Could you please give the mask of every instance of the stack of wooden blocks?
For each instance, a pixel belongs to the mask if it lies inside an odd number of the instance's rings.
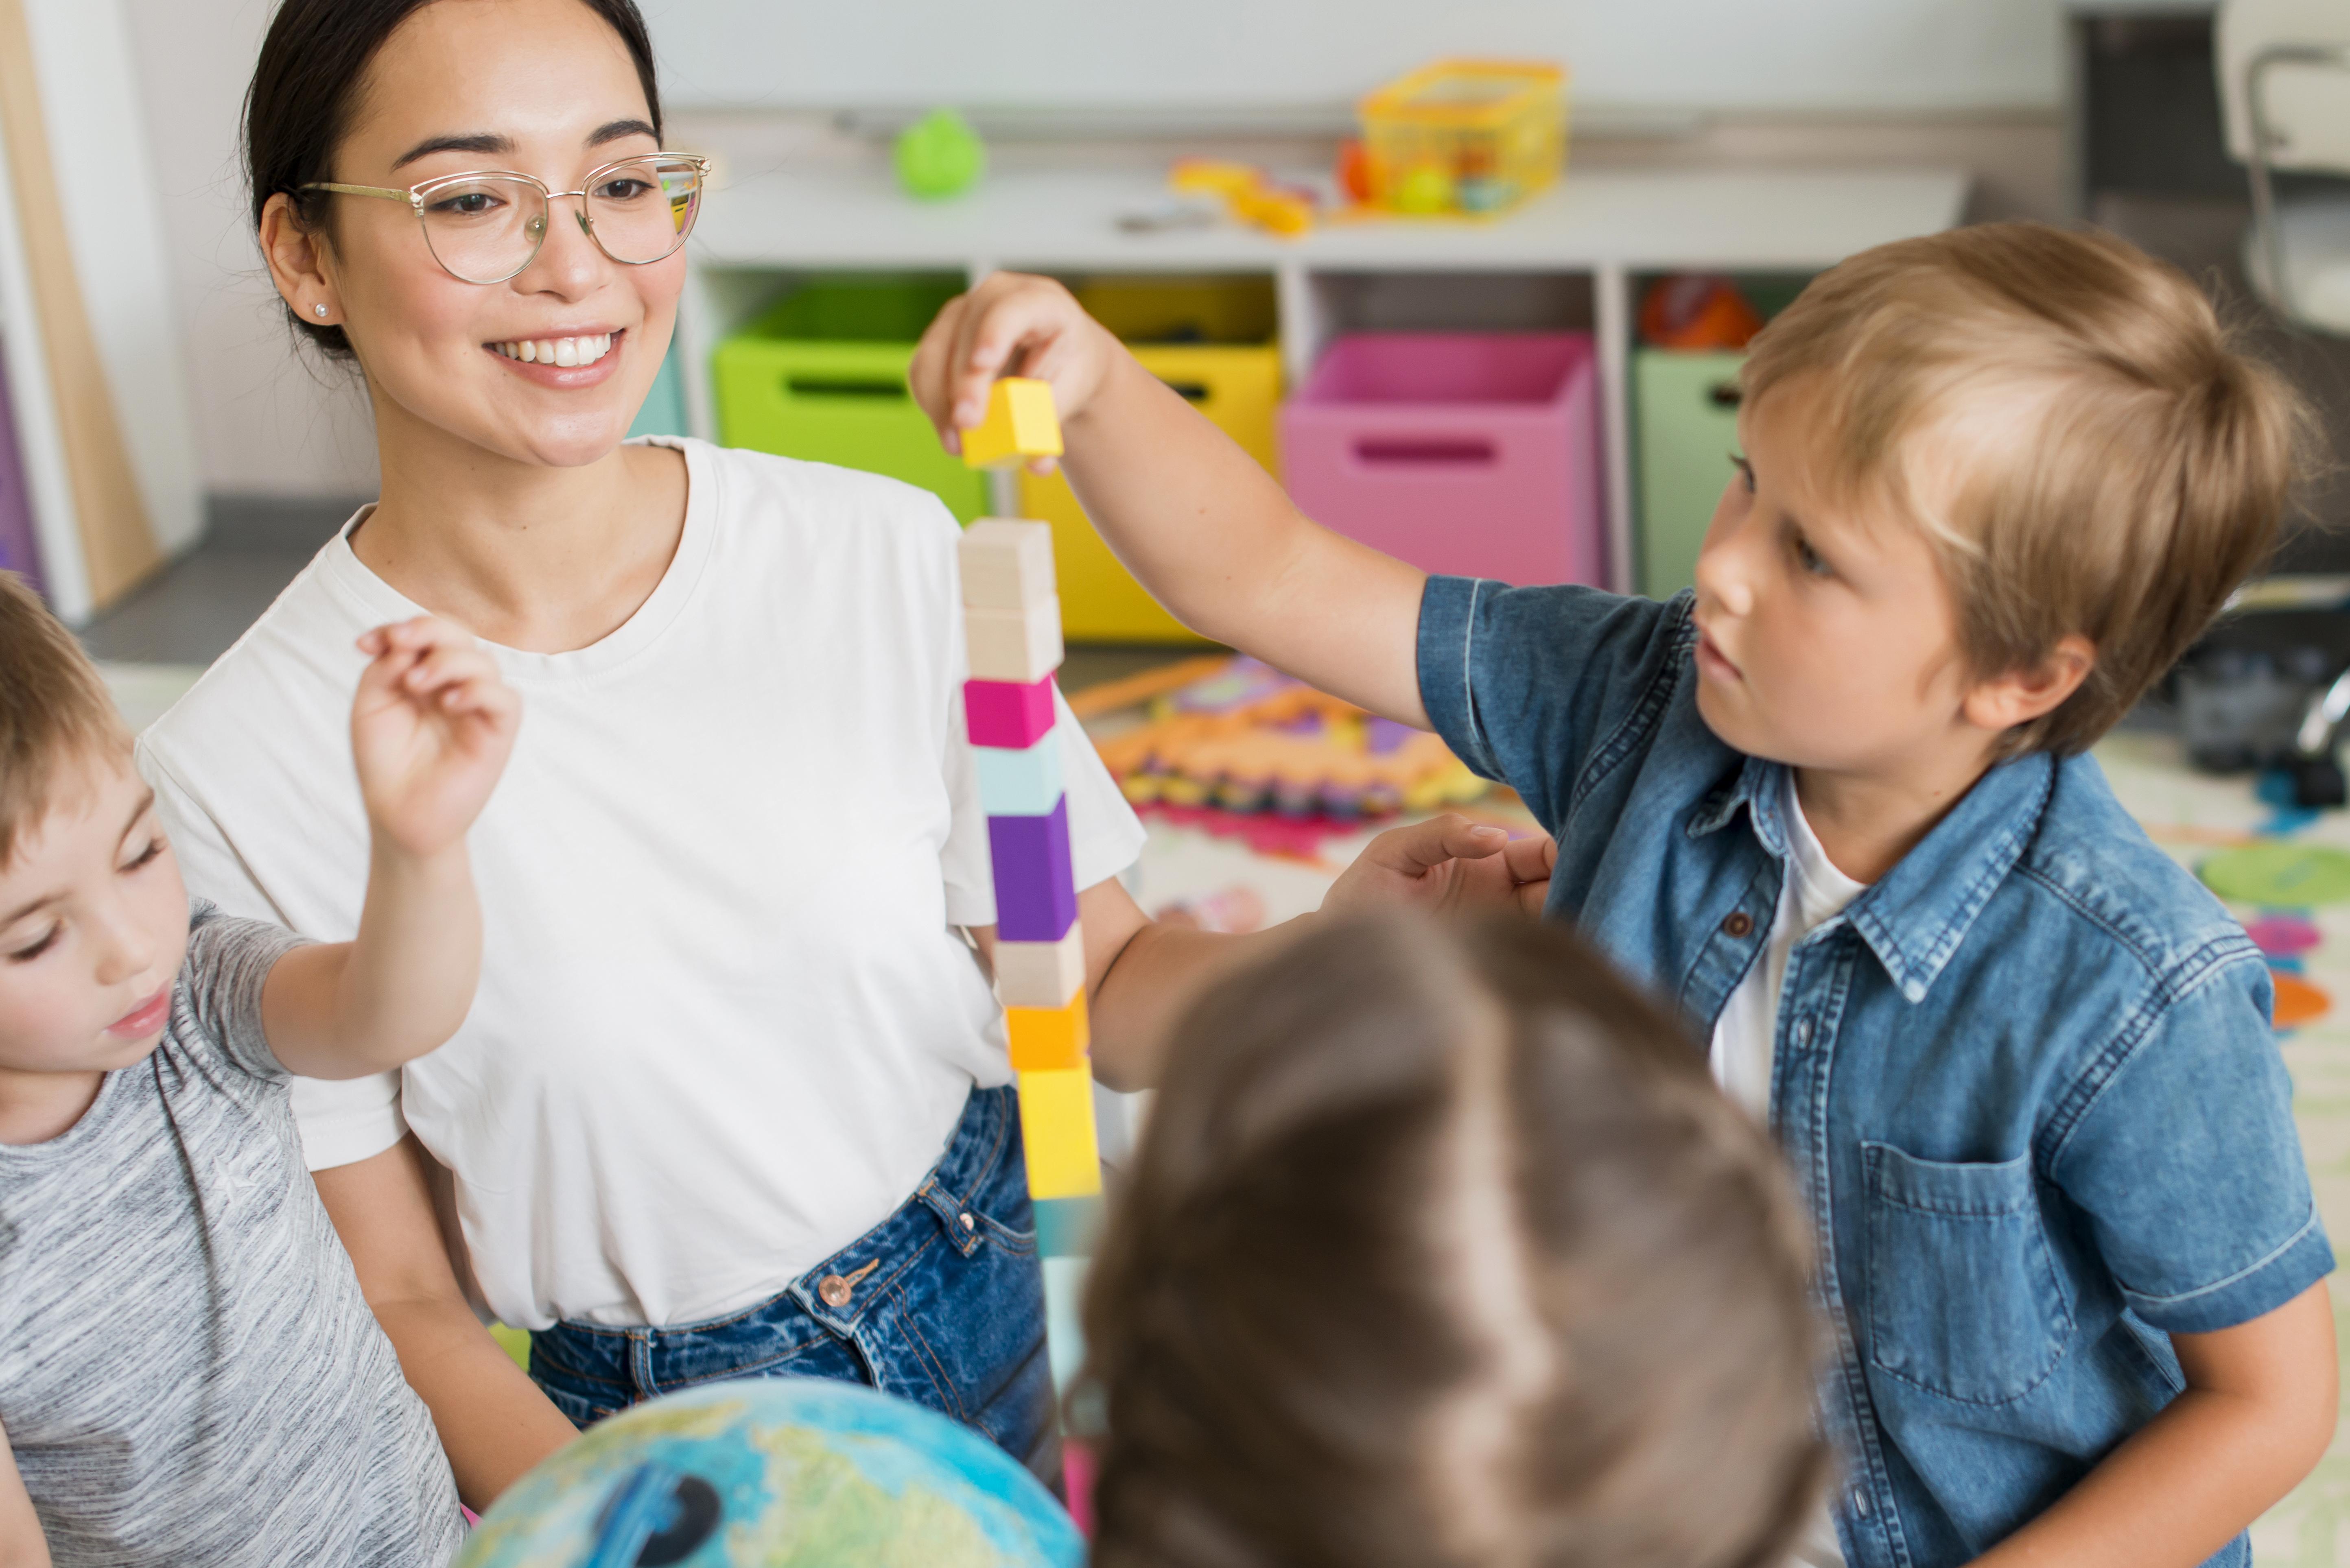
[[[1066,1393],[1084,1356],[1077,1309],[1100,1209],[1101,1179],[1093,1106],[1086,980],[1053,680],[1063,653],[1049,524],[983,518],[968,527],[959,547],[971,679],[964,691],[966,720],[989,831],[997,915],[994,962],[998,996],[1004,1006],[1047,1305],[1047,1338],[1056,1391]],[[1059,452],[1049,389],[1038,381],[1000,380],[987,422],[965,437],[965,455],[975,466]]]

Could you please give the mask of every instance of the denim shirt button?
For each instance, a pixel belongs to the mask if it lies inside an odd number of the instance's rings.
[[[1733,911],[1721,922],[1721,930],[1726,935],[1733,939],[1744,939],[1753,930],[1754,921],[1747,912],[1742,909]]]
[[[1863,1518],[1868,1516],[1871,1511],[1870,1501],[1865,1490],[1856,1487],[1851,1495],[1853,1511]]]
[[[1798,1021],[1794,1029],[1794,1038],[1798,1044],[1808,1044],[1813,1034],[1813,1022],[1808,1016]]]

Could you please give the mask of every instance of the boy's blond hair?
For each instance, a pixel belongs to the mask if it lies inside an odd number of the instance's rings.
[[[2019,223],[1971,226],[1867,250],[1824,274],[1754,341],[1742,379],[1750,404],[1801,378],[1823,483],[1837,501],[1889,504],[1924,526],[1953,595],[1960,650],[1975,675],[1989,677],[2041,668],[2064,637],[2079,633],[2096,647],[2095,669],[2066,702],[2002,738],[2002,754],[2079,753],[2116,723],[2207,627],[2237,585],[2267,558],[2314,428],[2306,405],[2274,369],[2249,357],[2185,275],[2112,236]]]
[[[0,867],[9,862],[21,836],[36,826],[53,807],[60,782],[92,762],[127,762],[131,745],[114,703],[92,663],[74,638],[17,576],[0,571]]]

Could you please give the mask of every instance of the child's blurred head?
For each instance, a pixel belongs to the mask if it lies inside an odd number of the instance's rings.
[[[107,690],[74,638],[19,580],[0,573],[0,1072],[84,1072],[128,1065],[154,1046],[167,1019],[170,989],[185,951],[186,895],[155,816],[151,794],[130,765],[130,743]]]
[[[1744,467],[1728,487],[1699,563],[1700,708],[1714,731],[1737,748],[1805,767],[1866,770],[1932,745],[1971,746],[1993,761],[2037,749],[2067,755],[2093,743],[2169,666],[2271,550],[2310,425],[2304,407],[2276,374],[2240,351],[2204,297],[2179,271],[2110,237],[2012,223],[1970,227],[1875,248],[1824,274],[1754,341],[1742,375]]]
[[[1097,1493],[1098,1568],[1239,1568],[1245,1564],[1699,1568],[1773,1562],[1810,1507],[1824,1460],[1811,1421],[1814,1346],[1804,1229],[1767,1137],[1714,1091],[1696,1047],[1567,932],[1519,920],[1457,929],[1394,915],[1333,926],[1216,989],[1183,1023],[1144,1143],[1097,1259],[1086,1309],[1089,1377],[1105,1397],[1109,1428]]]

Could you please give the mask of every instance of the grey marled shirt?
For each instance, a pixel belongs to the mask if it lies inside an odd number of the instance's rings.
[[[299,940],[276,926],[219,917],[199,903],[164,1036],[150,1057],[109,1075],[81,1121],[47,1144],[0,1147],[0,1419],[58,1567],[440,1568],[463,1535],[452,1475],[425,1408],[405,1382],[305,1169],[288,1103],[286,1075],[263,1039],[259,1000],[269,968]]]

